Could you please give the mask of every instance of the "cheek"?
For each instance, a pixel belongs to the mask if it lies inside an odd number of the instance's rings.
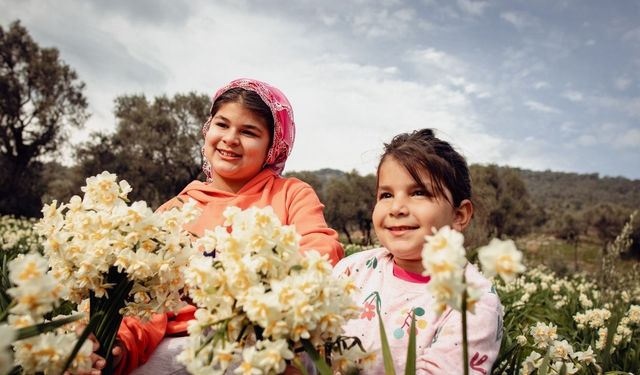
[[[211,127],[207,133],[206,132],[205,138],[205,142],[208,144],[210,144],[217,138],[215,130],[212,128]]]
[[[261,140],[262,141],[256,143],[253,148],[256,155],[256,156],[260,156],[260,157],[263,161],[266,160],[268,154],[269,148],[268,138],[267,141]]]
[[[377,228],[381,226],[383,218],[384,218],[384,209],[380,203],[377,203],[374,207],[372,214],[372,221],[375,228]]]

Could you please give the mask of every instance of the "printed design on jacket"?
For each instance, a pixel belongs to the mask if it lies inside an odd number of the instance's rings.
[[[376,269],[378,264],[377,256],[376,258],[375,256],[367,260],[365,264],[367,268],[369,268]]]
[[[370,321],[376,316],[376,312],[380,315],[381,301],[380,294],[376,291],[374,291],[365,298],[363,305],[363,311],[359,319],[366,319]]]
[[[405,308],[400,311],[400,317],[394,322],[400,326],[393,331],[393,336],[397,339],[402,339],[405,335],[410,336],[410,331],[412,316],[416,317],[415,318],[415,333],[416,337],[419,333],[419,330],[427,328],[427,320],[420,318],[425,315],[425,309],[420,307],[417,307],[409,309]]]
[[[487,361],[488,357],[486,354],[482,355],[481,356],[479,352],[475,352],[473,356],[470,361],[470,368],[475,371],[485,375],[487,374],[487,370],[486,370],[480,366],[482,365]]]

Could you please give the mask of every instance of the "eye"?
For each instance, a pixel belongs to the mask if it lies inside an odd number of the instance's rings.
[[[425,190],[419,189],[412,192],[413,197],[414,196],[429,196],[429,195]]]
[[[393,196],[389,193],[387,192],[383,192],[378,195],[378,200],[390,198]]]
[[[249,130],[243,130],[242,133],[243,134],[247,135],[251,137],[258,137],[258,134],[256,132]]]
[[[222,129],[225,129],[229,127],[226,123],[222,122],[217,122],[216,121],[215,126]]]

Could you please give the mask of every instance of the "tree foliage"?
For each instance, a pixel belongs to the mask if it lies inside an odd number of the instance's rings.
[[[202,160],[201,149],[203,141],[201,130],[202,125],[208,116],[209,99],[206,95],[190,94],[178,94],[171,98],[164,96],[157,97],[151,102],[143,95],[120,96],[115,101],[115,116],[117,120],[117,128],[113,134],[99,133],[92,134],[92,140],[84,144],[77,150],[78,174],[81,179],[107,170],[128,181],[134,189],[130,195],[133,200],[145,200],[151,207],[156,207],[177,194],[191,181],[201,177],[201,168]]]
[[[518,172],[512,169],[500,168],[494,165],[484,166],[473,165],[471,171],[476,208],[475,217],[476,224],[487,237],[514,237],[523,235],[529,232],[534,224],[534,208],[530,202],[528,190],[524,182],[519,176]],[[537,217],[537,221],[544,221],[544,218]]]
[[[41,207],[40,199],[43,192],[40,173],[42,167],[40,163],[43,156],[54,154],[67,139],[69,126],[82,126],[86,118],[87,103],[83,93],[84,83],[80,82],[75,71],[61,60],[57,48],[40,48],[19,21],[14,21],[7,31],[0,26],[0,99],[0,198],[0,213],[32,216],[37,215]]]
[[[343,234],[349,243],[358,242],[365,245],[373,244],[373,238],[371,216],[376,200],[375,196],[376,182],[375,176],[371,174],[362,176],[355,170],[348,173],[330,169],[324,169],[317,171],[288,172],[285,177],[296,177],[308,183],[314,188],[325,207],[324,213],[328,224],[335,229]]]

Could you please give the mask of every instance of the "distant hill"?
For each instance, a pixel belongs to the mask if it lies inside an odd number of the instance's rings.
[[[323,183],[333,178],[345,176],[346,172],[340,170],[328,168],[324,168],[319,170],[313,171],[313,172]]]
[[[516,169],[525,183],[532,202],[539,206],[550,208],[570,207],[578,210],[596,205],[600,203],[608,203],[631,209],[640,209],[640,180],[632,180],[621,177],[600,177],[596,174],[582,174],[546,171],[540,172],[523,169]]]
[[[574,210],[582,210],[603,203],[607,203],[619,206],[629,210],[640,209],[640,180],[632,180],[622,177],[601,177],[597,174],[585,174],[548,171],[534,171],[520,168],[502,167],[496,167],[500,169],[510,169],[517,172],[525,184],[532,204],[538,207],[553,211],[564,208],[570,208]],[[320,170],[310,171],[303,171],[315,176],[323,184],[330,179],[343,176],[347,173],[337,169],[325,168]],[[295,175],[302,172],[290,172]]]

